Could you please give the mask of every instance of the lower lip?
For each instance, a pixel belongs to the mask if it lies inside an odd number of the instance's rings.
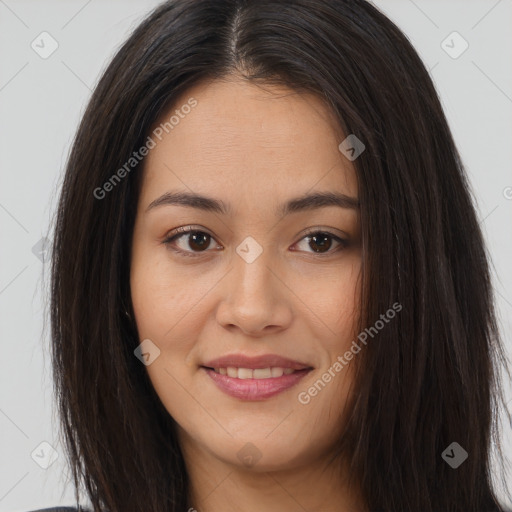
[[[231,377],[217,373],[211,368],[202,367],[214,382],[218,386],[220,390],[233,397],[245,400],[262,400],[278,394],[294,386],[307,374],[312,370],[310,369],[300,370],[288,375],[283,375],[280,377],[261,379],[240,379]]]

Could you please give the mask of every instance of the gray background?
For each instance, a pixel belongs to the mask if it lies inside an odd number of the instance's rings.
[[[74,503],[71,485],[66,484],[66,467],[57,429],[50,376],[51,370],[47,349],[48,333],[43,333],[48,262],[41,261],[45,246],[41,241],[47,234],[69,148],[78,122],[95,83],[115,51],[141,19],[157,2],[148,0],[128,1],[30,1],[0,0],[0,166],[2,185],[0,192],[0,235],[1,239],[0,294],[2,356],[0,360],[2,383],[0,390],[0,512],[24,511],[45,506]],[[512,229],[512,115],[512,0],[375,0],[375,4],[397,23],[420,53],[434,80],[471,181],[478,204],[480,218],[494,266],[496,297],[501,328],[510,358],[512,350]],[[39,52],[51,50],[50,36],[39,36],[46,30],[58,44],[57,50],[45,60],[30,46],[34,40]],[[512,433],[510,424],[505,424],[505,447],[508,458],[512,458]],[[60,457],[45,470],[41,466],[51,462],[51,450],[43,442],[49,442]],[[459,56],[464,40],[450,34],[456,30],[470,46]],[[507,387],[507,399],[512,406],[512,390]]]

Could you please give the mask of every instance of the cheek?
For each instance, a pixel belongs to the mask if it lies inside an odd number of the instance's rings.
[[[344,347],[353,337],[356,333],[360,312],[361,282],[360,276],[361,266],[359,257],[355,256],[344,261],[342,265],[331,268],[325,273],[319,273],[316,277],[308,276],[301,281],[301,297],[309,309],[309,317],[313,319],[315,317],[320,320],[326,335],[321,336],[330,352]]]
[[[205,281],[194,280],[185,272],[176,271],[175,266],[171,265],[165,249],[147,247],[134,252],[132,263],[130,282],[131,294],[140,339],[153,337],[163,342],[166,336],[180,320],[186,321],[186,316],[200,300],[201,296],[207,292],[209,284]]]
[[[343,366],[338,362],[350,349],[357,337],[360,314],[361,282],[360,276],[361,266],[359,257],[354,257],[349,265],[345,260],[344,265],[332,270],[332,274],[317,280],[315,286],[311,288],[307,303],[312,306],[309,314],[310,322],[314,322],[316,318],[321,320],[316,335],[320,350],[324,353],[325,358],[314,379],[297,391],[302,394],[297,396],[300,411],[314,418],[322,418],[324,437],[323,442],[328,444],[334,442],[345,419],[351,399],[357,361],[357,355],[350,355],[350,360],[343,360]]]
[[[156,392],[168,410],[173,416],[181,410],[190,407],[190,397],[184,390],[180,383],[189,379],[193,373],[192,368],[188,366],[186,357],[196,340],[198,323],[190,323],[194,316],[195,307],[208,289],[206,284],[191,285],[191,277],[179,272],[169,263],[164,250],[142,247],[133,253],[130,281],[132,302],[139,339],[141,341],[149,339],[159,348],[158,356],[145,368]]]

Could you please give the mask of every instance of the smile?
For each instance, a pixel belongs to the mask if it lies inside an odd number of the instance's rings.
[[[213,368],[216,373],[234,378],[243,379],[260,379],[275,378],[294,373],[296,370],[291,368],[271,367],[258,369],[242,368],[233,367]]]
[[[311,368],[296,370],[289,368],[273,367],[254,369],[232,367],[222,368],[215,368],[201,367],[202,370],[206,372],[218,389],[230,396],[238,399],[251,401],[264,400],[284,392],[288,390],[294,386],[312,370]]]

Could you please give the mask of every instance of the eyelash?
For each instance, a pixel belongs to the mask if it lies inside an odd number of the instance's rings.
[[[210,251],[206,250],[200,252],[186,251],[172,246],[173,243],[180,238],[193,233],[205,234],[209,236],[215,241],[214,237],[207,232],[192,226],[188,226],[175,229],[161,242],[168,247],[168,248],[181,256],[188,257],[199,257],[205,253]],[[322,257],[327,257],[334,253],[344,249],[348,246],[349,242],[328,231],[312,228],[306,232],[306,234],[298,242],[308,238],[312,238],[315,235],[326,235],[339,243],[339,246],[333,250],[329,249],[326,253],[309,253]],[[176,231],[180,231],[177,234]]]

